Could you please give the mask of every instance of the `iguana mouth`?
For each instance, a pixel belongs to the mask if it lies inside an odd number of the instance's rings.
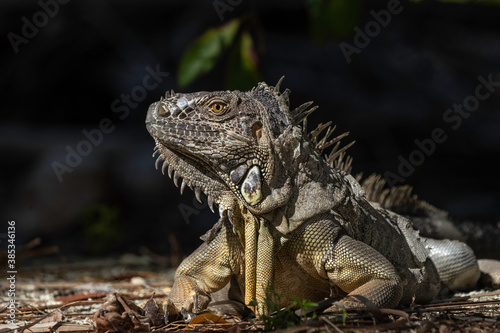
[[[207,187],[209,183],[206,178],[210,179],[212,185],[215,181],[223,185],[223,181],[215,174],[205,169],[201,170],[199,166],[200,162],[194,160],[188,156],[179,152],[172,150],[155,138],[156,143],[152,157],[158,156],[154,166],[159,169],[161,163],[161,170],[163,175],[166,172],[173,181],[176,187],[180,187],[181,196],[187,186],[194,192],[197,200],[202,203],[201,193],[206,194],[208,205],[212,212],[215,212],[214,208],[214,204],[219,206],[219,201],[215,193]]]
[[[200,168],[203,162],[193,159],[187,155],[169,148],[157,139],[155,139],[156,143],[152,157],[157,157],[155,164],[157,171],[161,167],[161,171],[163,175],[167,174],[173,181],[176,187],[180,187],[180,193],[183,194],[186,186],[193,190],[198,201],[202,203],[201,193],[206,194],[209,207],[215,213],[214,204],[219,206],[219,201],[216,194],[207,187],[208,182],[192,179],[194,172],[221,184],[225,184],[224,180],[219,177],[216,173],[210,172],[208,166],[205,168]],[[245,164],[243,164],[238,167],[233,169],[229,176],[234,183],[239,193],[245,201],[251,205],[258,204],[262,199],[262,188],[261,169],[259,165],[255,164],[250,167]],[[227,188],[228,192],[231,189]],[[187,172],[182,170],[189,170]]]

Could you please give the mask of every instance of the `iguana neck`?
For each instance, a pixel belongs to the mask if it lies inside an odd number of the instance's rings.
[[[275,227],[278,232],[285,235],[291,232],[315,216],[328,213],[346,197],[352,197],[353,184],[357,184],[352,177],[332,168],[319,153],[305,136],[299,127],[290,127],[277,139],[274,146],[276,155],[275,172],[278,178],[270,181],[274,197],[265,213],[258,215],[268,221]],[[328,200],[311,200],[311,195],[320,198],[328,198]],[[351,177],[352,184],[346,178]]]
[[[251,219],[266,220],[279,233],[287,235],[314,217],[324,214],[329,214],[333,211],[338,211],[337,207],[342,206],[340,210],[347,215],[345,219],[355,218],[357,220],[369,219],[369,215],[359,209],[359,200],[363,200],[363,192],[360,185],[350,175],[331,167],[305,136],[299,127],[289,127],[274,143],[275,162],[274,167],[274,176],[267,185],[269,194],[266,198],[266,205],[262,205],[256,210],[240,201],[232,210],[232,221],[237,233],[242,234],[246,222]],[[311,200],[311,195],[322,199],[320,200]]]
[[[298,127],[293,127],[285,131],[275,144],[277,160],[276,167],[281,168],[276,174],[288,177],[288,181],[291,185],[291,192],[287,201],[282,205],[276,207],[268,213],[262,216],[274,226],[279,233],[287,235],[314,217],[325,214],[336,215],[336,218],[345,229],[347,233],[357,238],[365,236],[370,239],[364,240],[370,243],[372,237],[376,237],[377,231],[381,229],[393,229],[386,222],[380,212],[366,201],[362,187],[351,175],[331,167]],[[318,200],[311,200],[311,196],[318,198]],[[385,225],[376,227],[381,224]]]

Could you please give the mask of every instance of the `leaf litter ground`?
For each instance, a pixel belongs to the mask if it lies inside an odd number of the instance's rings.
[[[240,318],[207,313],[196,316],[189,324],[182,321],[165,323],[161,304],[170,291],[175,269],[163,269],[156,265],[151,265],[149,260],[122,260],[90,261],[73,264],[61,264],[39,267],[25,267],[18,272],[15,287],[16,308],[13,313],[8,307],[10,300],[8,293],[10,287],[5,279],[1,282],[0,313],[0,333],[19,332],[46,333],[61,332],[106,332],[114,329],[97,325],[99,320],[116,324],[115,331],[122,332],[211,331],[228,331],[232,332],[264,330],[263,322],[254,318]],[[277,332],[461,332],[500,332],[500,291],[483,290],[460,294],[428,304],[395,310],[383,309],[340,311],[336,313],[324,313],[302,322],[296,326],[278,330]],[[102,310],[120,308],[118,312]],[[11,323],[12,312],[16,319]]]

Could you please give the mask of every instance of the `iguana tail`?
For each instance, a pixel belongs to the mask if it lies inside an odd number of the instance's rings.
[[[386,185],[386,181],[381,175],[373,174],[363,179],[362,174],[357,174],[356,179],[363,187],[368,201],[378,203],[384,208],[409,218],[423,237],[438,239],[458,240],[464,242],[470,246],[478,258],[500,259],[500,222],[492,223],[469,221],[460,221],[449,216],[448,212],[440,209],[419,198],[413,192],[413,188],[409,185],[394,186],[390,188]],[[319,153],[323,155],[328,164],[333,168],[346,173],[352,173],[352,157],[346,154],[346,150],[353,145],[354,141],[342,147],[341,140],[349,134],[348,132],[341,134],[334,138],[330,139],[335,128],[329,123],[319,124],[317,128],[307,135]],[[325,148],[333,146],[330,153],[324,153]]]
[[[495,224],[483,222],[461,221],[451,218],[447,212],[436,207],[423,200],[420,200],[416,194],[412,193],[412,187],[408,185],[396,186],[388,188],[385,180],[381,175],[373,174],[360,182],[365,191],[367,200],[378,203],[385,208],[407,217],[413,222],[415,228],[420,231],[421,235],[428,238],[458,240],[467,243],[474,251],[478,258],[500,259],[500,223]]]

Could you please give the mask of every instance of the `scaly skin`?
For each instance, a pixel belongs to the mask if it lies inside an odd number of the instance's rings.
[[[202,245],[179,265],[170,297],[171,302],[170,315],[175,316],[183,309],[195,313],[207,308],[213,294],[225,287],[232,280],[243,294],[237,301],[246,304],[255,299],[258,305],[255,310],[260,314],[266,313],[265,297],[269,288],[283,293],[282,306],[290,304],[292,295],[317,301],[327,297],[338,297],[340,304],[351,307],[373,304],[379,307],[391,307],[410,302],[414,296],[417,303],[435,299],[443,284],[451,288],[474,286],[480,275],[473,252],[465,244],[455,241],[438,241],[422,238],[413,228],[410,220],[366,199],[363,189],[356,180],[342,169],[342,150],[337,150],[340,137],[327,141],[332,131],[328,128],[325,138],[318,139],[325,125],[308,134],[300,125],[312,110],[307,103],[294,110],[289,110],[289,90],[279,91],[280,81],[275,88],[262,83],[248,92],[227,92],[167,93],[166,98],[150,106],[146,121],[148,131],[156,141],[157,167],[163,161],[162,170],[172,176],[177,186],[182,177],[181,193],[186,186],[192,187],[198,199],[202,191],[206,194],[211,208],[218,205],[220,218]],[[320,154],[329,144],[337,143],[329,157],[324,157]]]

